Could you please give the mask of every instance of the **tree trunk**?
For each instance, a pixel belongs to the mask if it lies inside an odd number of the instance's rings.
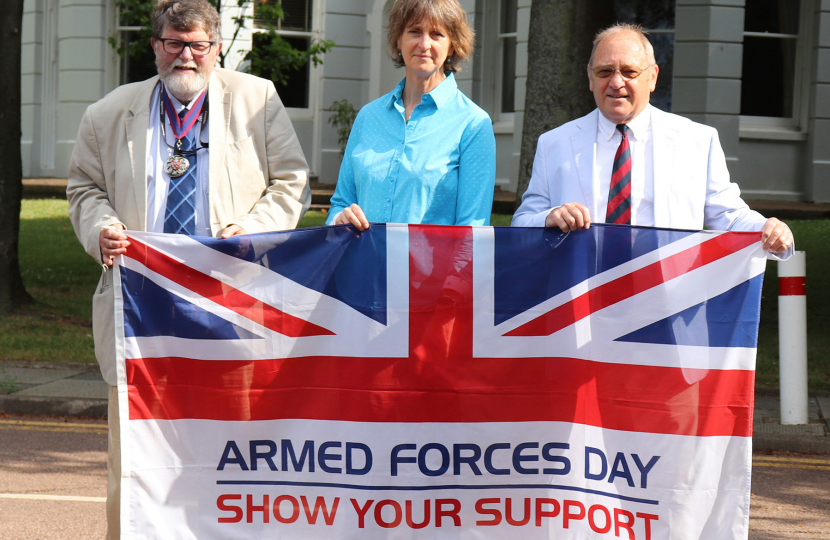
[[[597,106],[588,87],[587,70],[594,35],[601,29],[614,23],[614,0],[581,1],[577,0],[532,0],[528,49],[528,72],[516,207],[520,204],[521,198],[528,187],[538,138],[543,133],[588,113]]]
[[[31,296],[26,292],[20,273],[18,254],[18,243],[22,189],[21,128],[21,42],[23,7],[23,0],[5,0],[3,8],[0,12],[0,93],[0,176],[0,314],[7,314],[23,304],[32,302]]]

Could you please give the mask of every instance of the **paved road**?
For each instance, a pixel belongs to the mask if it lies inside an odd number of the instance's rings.
[[[106,530],[105,506],[106,488],[106,450],[107,442],[105,422],[71,422],[0,418],[0,540],[98,540],[104,538]]]
[[[0,540],[86,540],[103,538],[106,528],[104,507],[106,478],[106,424],[102,422],[63,421],[20,418],[0,418]],[[752,504],[749,540],[773,540],[796,539],[809,540],[830,539],[830,456],[783,453],[755,455],[752,484]]]
[[[753,466],[749,540],[801,539],[806,540],[830,539],[830,456],[787,453],[778,453],[770,455],[754,455]]]

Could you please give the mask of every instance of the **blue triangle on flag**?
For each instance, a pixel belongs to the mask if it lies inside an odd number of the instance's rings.
[[[173,294],[143,275],[121,266],[120,270],[122,283],[125,337],[146,337],[169,336],[191,339],[224,340],[237,339],[261,339],[261,337]]]
[[[494,323],[499,324],[514,317],[596,275],[696,233],[689,231],[597,224],[588,229],[565,233],[554,227],[530,228],[494,227],[496,257],[495,266]]]
[[[384,224],[373,224],[371,228],[359,234],[349,227],[319,227],[233,237],[224,240],[208,237],[191,237],[216,251],[262,266],[303,286],[331,297],[344,303],[368,317],[383,324],[387,322],[387,293],[386,230]]]
[[[676,314],[630,333],[615,340],[626,342],[717,347],[740,347],[753,348],[757,346],[760,301],[763,273],[719,295]]]

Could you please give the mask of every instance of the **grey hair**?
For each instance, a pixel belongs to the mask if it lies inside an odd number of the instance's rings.
[[[211,40],[221,40],[221,18],[213,5],[206,0],[159,0],[152,14],[152,30],[154,38],[159,39],[167,26],[180,31],[186,31],[199,28],[205,31]]]
[[[621,32],[627,31],[635,33],[640,39],[645,50],[649,64],[654,65],[656,62],[653,47],[647,37],[647,33],[640,24],[622,23],[619,22],[597,33],[593,42],[593,46],[588,66],[590,68],[593,64],[594,56],[600,42],[606,38]]]

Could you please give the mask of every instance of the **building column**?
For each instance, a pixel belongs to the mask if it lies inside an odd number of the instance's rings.
[[[672,88],[672,112],[716,128],[722,144],[733,181],[740,181],[740,170],[738,156],[744,15],[744,0],[677,0],[676,7],[674,68]]]
[[[806,190],[808,199],[817,202],[830,202],[830,146],[828,142],[830,138],[830,0],[820,0],[816,4],[814,36],[815,49],[811,59],[811,73],[815,73],[813,90],[811,97],[806,166]]]

